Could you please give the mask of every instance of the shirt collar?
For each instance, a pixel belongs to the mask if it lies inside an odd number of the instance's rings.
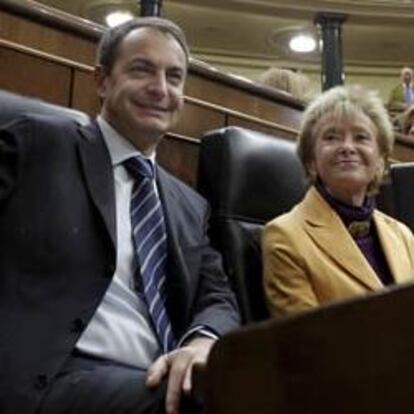
[[[129,158],[137,156],[147,159],[155,166],[155,151],[149,156],[145,156],[133,146],[133,144],[116,131],[101,115],[98,115],[97,120],[98,125],[101,130],[103,137],[108,149],[113,167],[114,167],[122,163]]]

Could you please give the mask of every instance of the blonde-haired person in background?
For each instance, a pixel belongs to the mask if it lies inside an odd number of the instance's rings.
[[[286,214],[278,217],[266,225],[263,237],[264,285],[271,313],[279,315],[293,313],[335,301],[378,290],[388,285],[412,280],[414,276],[414,238],[411,232],[405,225],[375,209],[374,195],[378,190],[394,140],[392,126],[380,98],[373,92],[358,86],[336,87],[322,94],[311,103],[305,112],[299,134],[298,153],[311,183],[304,200]]]
[[[296,98],[303,100],[308,100],[310,85],[309,79],[301,73],[298,73],[288,69],[279,68],[275,67],[271,67],[259,76],[258,82],[270,87],[287,92]]]
[[[413,70],[409,67],[402,67],[400,75],[401,82],[393,88],[390,94],[388,105],[389,109],[392,110],[400,111],[404,110],[412,104],[414,104],[414,87],[413,80],[414,82]]]

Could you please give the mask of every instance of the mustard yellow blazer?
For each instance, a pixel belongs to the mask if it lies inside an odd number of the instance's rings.
[[[302,201],[288,213],[278,217],[265,226],[262,242],[264,273],[264,287],[270,311],[277,315],[288,314],[335,301],[363,294],[383,288],[382,283],[351,236],[340,218],[313,186],[311,187]],[[414,237],[408,227],[375,209],[373,216],[383,251],[396,284],[414,280]]]

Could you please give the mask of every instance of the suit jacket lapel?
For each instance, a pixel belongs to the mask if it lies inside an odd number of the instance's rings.
[[[80,157],[85,176],[86,183],[88,187],[91,197],[103,220],[113,244],[116,248],[116,222],[115,201],[113,171],[109,153],[104,142],[99,127],[95,122],[85,127],[80,127],[80,131],[85,139],[79,141],[79,147]]]
[[[384,216],[374,212],[374,218],[380,242],[391,273],[396,283],[407,282],[411,280],[412,274],[412,267],[408,257],[406,254],[399,254],[406,251],[406,247],[402,241],[401,238],[396,236],[401,233],[395,229],[396,223]]]
[[[186,316],[189,313],[188,304],[192,295],[190,290],[191,280],[181,246],[183,245],[177,226],[181,219],[178,209],[181,201],[177,200],[177,196],[173,189],[170,179],[162,168],[157,167],[157,184],[166,220],[168,245],[168,276],[167,281],[169,289],[169,311],[173,323],[178,329],[177,321],[181,321],[186,320]]]
[[[315,188],[311,188],[302,204],[302,212],[305,223],[305,229],[314,242],[321,250],[325,254],[337,263],[340,268],[351,277],[355,279],[369,289],[374,290],[383,285],[370,265],[345,227],[338,215],[330,208],[322,197]]]

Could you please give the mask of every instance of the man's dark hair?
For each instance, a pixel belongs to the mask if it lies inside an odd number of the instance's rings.
[[[170,20],[156,17],[139,17],[128,21],[122,24],[109,29],[105,31],[98,46],[97,55],[97,63],[107,75],[111,73],[116,60],[119,46],[123,39],[132,31],[141,28],[152,28],[161,32],[172,36],[180,45],[185,53],[187,65],[189,60],[189,49],[186,38],[181,28]]]

